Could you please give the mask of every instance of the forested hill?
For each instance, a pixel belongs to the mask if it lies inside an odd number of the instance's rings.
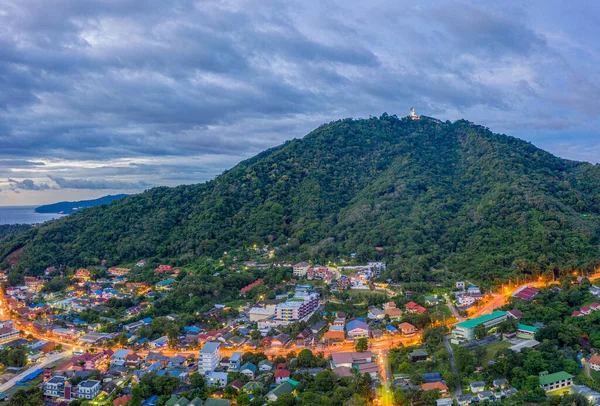
[[[33,226],[26,224],[0,224],[0,241],[8,238],[16,236],[30,230]]]
[[[304,137],[266,151],[238,165],[208,183],[171,188],[160,187],[48,223],[0,245],[0,258],[24,245],[18,268],[34,274],[53,264],[86,265],[105,259],[114,264],[155,257],[181,264],[248,244],[270,244],[281,258],[326,260],[356,252],[361,260],[384,258],[391,266],[391,277],[415,280],[437,277],[431,269],[460,274],[476,279],[503,277],[510,272],[532,272],[538,267],[582,265],[600,257],[600,166],[560,159],[521,140],[494,133],[466,121],[444,122],[429,118],[413,121],[384,114],[381,118],[339,120],[320,127]]]
[[[34,210],[38,213],[59,213],[70,214],[84,208],[92,207],[104,204],[109,204],[116,200],[122,199],[127,194],[120,194],[116,195],[108,195],[96,199],[90,200],[73,201],[75,202],[65,201],[56,203],[40,206]]]

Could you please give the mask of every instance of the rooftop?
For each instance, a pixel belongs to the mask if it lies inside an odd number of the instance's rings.
[[[96,380],[85,380],[81,382],[80,382],[78,386],[81,387],[87,388],[91,388],[95,386],[100,384],[100,381]]]
[[[570,374],[564,371],[554,373],[550,374],[545,374],[542,372],[539,377],[539,381],[541,385],[545,385],[573,378],[573,375]]]
[[[532,333],[536,333],[538,330],[538,328],[536,327],[523,324],[519,324],[518,326],[518,330]]]
[[[200,353],[208,354],[212,354],[215,351],[219,350],[220,346],[220,343],[216,342],[208,342],[206,343],[205,343],[200,351]]]
[[[484,323],[489,321],[503,316],[508,313],[504,311],[494,311],[493,313],[474,318],[466,320],[462,322],[455,324],[456,327],[466,328],[468,329],[475,328],[479,324]]]

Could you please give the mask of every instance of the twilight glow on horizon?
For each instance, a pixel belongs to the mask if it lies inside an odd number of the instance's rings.
[[[600,47],[600,2],[533,1],[529,2],[397,1],[370,2],[347,0],[293,2],[272,0],[172,0],[89,0],[5,0],[0,3],[0,205],[44,204],[62,200],[79,200],[117,193],[135,193],[154,186],[204,182],[258,152],[304,135],[322,123],[342,118],[377,116],[384,112],[405,116],[413,105],[419,114],[450,120],[464,118],[498,132],[522,138],[562,158],[600,163]]]

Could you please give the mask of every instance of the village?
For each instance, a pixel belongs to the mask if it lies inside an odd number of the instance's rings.
[[[129,281],[130,275],[147,266],[142,259],[133,268],[110,266],[97,278],[98,272],[83,268],[72,271],[64,288],[51,293],[43,287],[64,271],[50,266],[41,277],[25,277],[23,286],[6,287],[0,301],[0,346],[5,354],[25,353],[23,362],[7,363],[0,377],[0,398],[7,399],[19,388],[41,387],[47,404],[67,404],[75,399],[116,406],[131,404],[181,406],[275,403],[280,397],[295,396],[303,377],[332,372],[339,380],[367,374],[374,402],[402,404],[403,397],[416,391],[422,404],[467,405],[484,401],[501,402],[521,393],[501,374],[486,380],[483,371],[496,365],[505,352],[526,353],[542,344],[538,333],[546,327],[543,321],[525,323],[532,318],[518,306],[500,311],[508,303],[531,305],[543,289],[539,283],[525,284],[500,293],[490,293],[464,280],[448,284],[415,285],[412,290],[378,278],[387,265],[377,262],[351,266],[320,266],[307,263],[262,265],[248,260],[230,272],[246,272],[250,269],[289,268],[292,278],[269,288],[262,277],[240,288],[233,303],[215,303],[209,310],[190,315],[170,314],[153,318],[152,311],[177,284],[182,270],[162,263],[152,270],[156,283]],[[600,393],[588,386],[577,384],[575,370],[540,371],[538,388],[548,393],[569,391],[583,394],[591,401],[600,401]],[[587,377],[600,370],[600,359],[589,346],[579,359],[579,368]],[[160,377],[171,390],[141,397],[138,389]],[[583,318],[600,310],[600,303],[593,301],[571,311],[570,317]],[[592,285],[586,290],[588,297],[600,297],[600,289]],[[348,306],[343,297],[362,301],[356,306]],[[579,288],[587,281],[580,277],[571,282]]]

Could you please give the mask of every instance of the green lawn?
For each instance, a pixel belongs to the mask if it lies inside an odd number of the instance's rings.
[[[497,352],[501,350],[506,349],[513,345],[513,344],[507,341],[501,341],[489,345],[485,347],[486,351],[486,355],[485,357],[484,364],[486,364],[488,360],[493,360]]]
[[[546,393],[547,395],[551,397],[554,396],[560,396],[566,393],[569,393],[569,388],[565,388],[561,389],[558,389],[553,391],[547,392]]]
[[[363,294],[368,295],[368,294],[385,296],[385,293],[381,291],[374,290],[368,289],[349,289],[345,291],[350,295],[356,295]]]

